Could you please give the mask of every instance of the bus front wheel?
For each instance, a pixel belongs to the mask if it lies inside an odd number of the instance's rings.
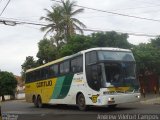
[[[79,110],[83,111],[86,110],[87,107],[85,102],[85,98],[83,94],[79,94],[77,98],[77,103]]]
[[[107,107],[112,109],[116,107],[117,105],[118,104],[115,104],[111,105],[107,105],[109,106]]]

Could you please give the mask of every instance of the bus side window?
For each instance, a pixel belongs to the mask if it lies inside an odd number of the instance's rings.
[[[60,74],[66,74],[70,72],[70,61],[68,60],[66,61],[65,61],[61,63],[60,64]]]
[[[40,71],[38,70],[36,71],[35,72],[35,80],[40,80]]]
[[[58,76],[58,64],[56,64],[49,67],[49,76],[53,77]]]
[[[40,77],[41,75],[41,79],[42,81],[45,77],[45,72],[43,67],[41,70],[41,74]]]
[[[77,57],[72,60],[71,61],[71,70],[74,74],[75,73],[83,72],[83,58],[84,57],[81,56]]]
[[[48,67],[46,67],[42,69],[43,73],[42,72],[43,76],[42,74],[43,78],[43,79],[47,79],[49,77],[48,74]]]
[[[26,73],[26,81],[24,82],[29,83],[30,81],[30,73]]]
[[[86,53],[86,65],[88,65],[93,64],[97,62],[97,55],[96,51],[94,51]]]

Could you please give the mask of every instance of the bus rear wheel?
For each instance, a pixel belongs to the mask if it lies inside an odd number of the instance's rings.
[[[38,107],[37,102],[37,100],[35,96],[34,95],[32,100],[33,102],[35,107]]]
[[[85,98],[83,94],[79,94],[77,98],[77,103],[79,110],[83,111],[87,109],[86,103],[85,102]]]
[[[37,107],[42,108],[43,106],[41,96],[38,96],[37,99]]]

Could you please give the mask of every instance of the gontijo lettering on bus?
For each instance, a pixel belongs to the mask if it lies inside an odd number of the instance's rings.
[[[45,81],[37,82],[36,85],[37,88],[42,87],[52,86],[52,80],[47,80],[49,81]]]

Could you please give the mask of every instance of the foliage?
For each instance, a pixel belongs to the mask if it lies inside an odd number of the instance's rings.
[[[61,48],[60,53],[61,57],[64,56],[73,54],[82,50],[89,49],[87,48],[100,47],[113,47],[126,48],[130,48],[131,46],[127,40],[128,36],[127,34],[119,34],[115,32],[111,31],[113,32],[99,33],[95,33],[90,36],[78,35],[72,36],[69,42]]]
[[[4,95],[14,95],[15,91],[15,90],[17,83],[16,79],[13,74],[5,71],[0,71],[0,97],[1,95],[4,101]]]
[[[63,28],[63,20],[62,22],[63,17],[61,13],[62,13],[62,7],[58,5],[53,6],[51,7],[51,11],[47,9],[44,9],[48,12],[47,13],[46,17],[42,17],[39,19],[43,20],[43,19],[47,22],[48,22],[47,26],[42,27],[41,30],[42,31],[47,31],[45,35],[45,37],[48,33],[52,33],[56,31],[56,36],[57,34],[60,38],[60,35],[62,38]]]
[[[55,33],[54,35],[56,39],[56,45],[58,46],[59,41],[65,40],[63,41],[68,42],[71,36],[72,35],[76,33],[76,30],[80,31],[80,33],[83,33],[83,30],[79,27],[83,27],[84,29],[85,25],[83,23],[74,17],[75,16],[78,14],[83,12],[85,10],[83,9],[79,9],[75,10],[75,8],[76,2],[72,1],[71,3],[70,0],[65,0],[67,1],[62,0],[62,4],[57,4],[53,6],[51,11],[46,9],[47,13],[46,17],[41,17],[41,19],[43,19],[48,22],[47,26],[42,27],[41,30],[43,31],[47,31],[45,35],[49,33]]]
[[[152,39],[151,40],[151,44],[155,47],[159,49],[160,49],[160,36],[156,37],[158,38]]]
[[[39,52],[38,50],[37,56],[39,59],[40,63],[46,63],[51,61],[55,59],[56,59],[56,54],[57,50],[56,47],[52,42],[52,41],[45,38],[46,39],[41,40],[38,44]]]
[[[99,33],[93,33],[91,36],[92,41],[93,39],[93,44],[97,46],[98,47],[113,47],[126,48],[130,48],[131,46],[131,44],[127,41],[128,35],[126,34],[120,34],[114,31],[110,31],[112,32],[108,32],[102,33],[103,32]]]
[[[63,46],[60,50],[60,55],[61,57],[73,54],[78,52],[82,50],[84,50],[90,48],[94,46],[92,43],[92,41],[90,37],[89,36],[79,35],[74,35],[76,36],[72,36],[69,42]]]
[[[28,69],[35,67],[36,67],[36,63],[33,57],[34,56],[27,56],[25,62],[21,65],[24,72]]]
[[[159,48],[155,47],[152,43],[147,43],[149,44],[140,44],[134,47],[133,50],[134,55],[137,63],[138,69],[142,69],[144,70],[146,68],[151,69],[149,70],[154,71],[156,70],[159,74],[160,72],[160,67],[159,69],[160,61],[160,52]]]
[[[83,12],[85,10],[82,8],[75,10],[75,8],[76,2],[74,1],[71,2],[70,0],[66,0],[66,2],[63,1],[65,0],[62,0],[62,5],[63,3],[62,8],[63,12],[62,14],[63,18],[64,26],[66,41],[68,42],[71,36],[75,34],[73,33],[75,33],[77,29],[80,33],[83,33],[83,30],[79,27],[85,28],[86,26],[80,21],[73,16],[75,16]]]
[[[30,69],[31,68],[36,67],[38,65],[34,59],[33,56],[27,56],[26,59],[22,65],[21,64],[22,70],[21,72],[22,80],[25,80],[25,74],[26,70]],[[40,64],[39,63],[39,65],[40,65]]]

